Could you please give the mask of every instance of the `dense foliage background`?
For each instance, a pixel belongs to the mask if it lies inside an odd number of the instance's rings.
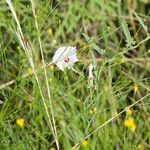
[[[53,150],[58,148],[55,143],[55,139],[49,126],[49,122],[47,116],[40,93],[39,87],[41,88],[50,116],[52,116],[51,109],[53,108],[59,144],[61,150],[70,150],[74,145],[79,144],[75,149],[101,150],[107,150],[150,149],[150,103],[149,99],[150,87],[150,33],[149,35],[150,27],[150,4],[148,0],[55,0],[34,0],[36,18],[39,29],[37,30],[33,13],[33,9],[30,0],[12,0],[24,37],[24,42],[30,45],[33,56],[32,56],[39,81],[38,85],[34,74],[30,74],[29,69],[32,72],[30,64],[24,51],[16,34],[18,27],[9,6],[5,0],[1,0],[0,3],[0,149],[10,149],[21,150],[38,149],[45,150],[49,149]],[[48,82],[50,89],[52,104],[50,103],[47,91],[46,80],[42,66],[42,58],[40,50],[39,38],[40,36],[44,57],[46,63],[50,63],[55,52],[59,47],[69,45],[76,46],[78,51],[77,53],[79,60],[74,66],[74,70],[66,68],[65,72],[60,71],[57,67],[48,65],[47,70]],[[88,66],[91,62],[94,66],[94,81],[93,86],[88,86]],[[140,99],[139,103],[130,108],[130,113],[127,111],[116,117],[107,124],[100,128],[105,122]],[[15,120],[21,118],[25,121],[21,128]],[[135,126],[133,131],[132,126],[123,123],[132,119]],[[14,83],[8,86],[4,84],[15,79]],[[22,78],[22,75],[28,72],[27,78]],[[96,131],[86,139],[83,139],[94,131]]]

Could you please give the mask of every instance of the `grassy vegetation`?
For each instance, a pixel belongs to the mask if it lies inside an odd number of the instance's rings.
[[[44,150],[53,149],[68,150],[72,149],[91,150],[134,150],[141,149],[146,150],[150,149],[150,63],[150,33],[150,18],[149,13],[150,3],[146,0],[73,0],[12,0],[12,6],[9,0],[1,0],[0,3],[0,149],[31,150]],[[63,72],[58,69],[56,65],[51,65],[52,58],[55,52],[59,47],[69,45],[77,47],[77,53],[79,61],[75,63],[72,69],[67,69]],[[88,67],[91,62],[94,66],[93,75],[93,85],[89,86],[88,71]],[[14,17],[16,12],[18,20]]]

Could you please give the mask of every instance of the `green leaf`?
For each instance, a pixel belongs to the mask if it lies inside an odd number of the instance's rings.
[[[124,33],[126,37],[127,46],[126,44],[127,47],[131,47],[136,44],[135,43],[135,42],[131,36],[131,35],[128,29],[128,26],[125,20],[123,20],[122,23],[122,28]]]
[[[105,54],[105,50],[101,49],[99,46],[94,43],[91,44],[93,45],[91,45],[93,49],[94,49],[99,53],[102,55]]]
[[[87,35],[83,34],[84,37],[90,46],[90,47],[94,49],[99,53],[102,55],[105,53],[105,50],[101,49],[96,43],[93,38],[91,38]]]
[[[142,26],[145,31],[148,32],[147,26],[143,23],[142,19],[138,16],[136,12],[133,10],[133,12],[139,22]]]
[[[82,34],[87,42],[91,39],[90,38],[88,35],[84,34]]]

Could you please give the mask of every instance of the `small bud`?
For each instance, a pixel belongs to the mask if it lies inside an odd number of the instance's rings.
[[[94,67],[93,64],[90,64],[89,66],[89,70],[88,83],[89,87],[92,87],[93,85],[94,76],[93,78],[93,72],[92,72]]]
[[[134,87],[134,92],[136,93],[139,89],[139,88],[136,84]]]
[[[52,28],[49,28],[48,31],[48,32],[49,37],[52,33]]]
[[[54,71],[54,65],[52,63],[50,66],[50,70],[53,71]]]
[[[29,75],[33,73],[32,69],[30,68],[28,68],[28,73]]]
[[[132,115],[132,110],[128,108],[126,108],[126,113],[128,116]]]

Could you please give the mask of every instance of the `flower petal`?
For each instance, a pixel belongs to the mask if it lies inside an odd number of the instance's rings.
[[[52,62],[57,65],[57,66],[60,70],[64,71],[64,68],[70,68],[74,63],[78,61],[76,53],[76,47],[68,46],[66,47],[60,47],[55,53],[53,57],[53,58]]]

